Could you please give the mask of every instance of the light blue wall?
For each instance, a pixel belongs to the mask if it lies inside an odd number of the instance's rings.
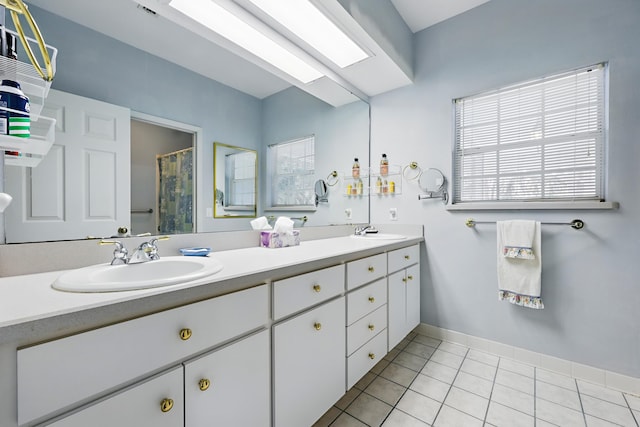
[[[67,20],[36,7],[29,7],[48,44],[58,48],[57,72],[51,88],[131,108],[131,110],[196,126],[203,128],[204,151],[198,154],[204,157],[203,181],[198,183],[198,191],[204,195],[204,206],[199,207],[200,214],[213,207],[213,140],[258,150],[261,143],[261,100],[224,85]],[[217,231],[240,226],[235,220],[205,218],[204,231]],[[245,219],[241,227],[247,226]],[[19,55],[24,54],[20,48]]]
[[[362,165],[369,165],[369,105],[363,101],[358,101],[339,107],[333,107],[297,88],[293,87],[263,99],[263,148],[260,154],[262,170],[266,171],[267,146],[312,135],[315,135],[315,175],[314,180],[327,178],[331,171],[337,171],[341,174],[350,173],[353,163],[354,157],[358,157]],[[336,185],[329,188],[328,203],[319,204],[316,211],[309,218],[308,226],[346,223],[344,222],[365,223],[369,221],[369,203],[367,197],[345,197],[344,180],[340,179]],[[261,181],[262,207],[267,206],[267,179]],[[347,221],[344,211],[347,207],[352,210],[352,221]],[[266,212],[270,215],[278,215],[277,212]],[[303,211],[300,215],[309,215]],[[289,216],[298,216],[289,212]]]
[[[416,161],[423,167],[437,167],[451,178],[452,99],[555,72],[609,60],[610,68],[610,97],[607,199],[622,204],[618,211],[447,212],[441,203],[433,200],[417,201],[417,184],[405,181],[402,198],[393,202],[372,200],[372,222],[386,222],[391,203],[398,208],[399,221],[424,224],[427,254],[422,274],[422,322],[640,378],[640,263],[637,258],[640,251],[640,193],[637,188],[640,181],[640,107],[640,2],[636,0],[494,0],[415,35],[415,85],[372,98],[372,153],[387,152],[392,163]],[[588,225],[581,231],[559,226],[543,226],[543,259],[542,294],[546,309],[535,311],[497,300],[495,226],[485,225],[470,229],[463,224],[467,217],[489,221],[514,218],[528,218],[546,221],[565,221],[581,217]]]

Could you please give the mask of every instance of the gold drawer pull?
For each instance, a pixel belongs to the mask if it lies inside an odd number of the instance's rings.
[[[369,266],[368,269],[369,272],[374,272],[374,270],[375,270],[373,266]]]
[[[184,341],[189,340],[192,335],[192,330],[187,328],[182,328],[184,329],[181,329],[179,334],[181,339]]]
[[[318,284],[314,284],[313,286],[313,290],[318,293],[321,291],[321,286]]]
[[[409,260],[410,258],[410,256],[408,255],[406,255],[404,256],[405,260]]]
[[[210,387],[211,383],[209,379],[206,379],[204,378],[200,380],[198,384],[201,391],[205,391]]]
[[[318,331],[320,331],[322,327],[321,323],[317,322],[315,323],[314,324],[314,328]]]
[[[372,296],[371,295],[368,299],[368,300],[370,303],[374,303],[375,302],[375,298]]]
[[[409,279],[407,280],[413,280],[413,276],[411,275],[410,274],[407,278]]]
[[[407,278],[405,277],[403,277],[402,280],[405,284],[407,282]]]
[[[369,323],[368,328],[370,331],[374,331],[375,327],[373,324],[370,324]]]
[[[373,353],[369,353],[368,356],[371,360],[375,359],[375,354]]]
[[[162,412],[168,412],[172,409],[174,405],[174,401],[173,400],[169,398],[166,398],[161,401],[160,406]]]

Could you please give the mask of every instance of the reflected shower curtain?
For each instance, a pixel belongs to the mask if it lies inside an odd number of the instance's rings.
[[[193,148],[157,156],[158,196],[158,233],[163,234],[191,233],[193,229]]]

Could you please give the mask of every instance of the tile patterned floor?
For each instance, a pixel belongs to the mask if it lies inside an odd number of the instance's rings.
[[[357,384],[342,397],[313,427],[362,427],[366,426],[403,427],[473,427],[477,426],[536,427],[569,427],[640,426],[640,397],[613,390],[466,347],[438,340],[413,332],[380,362]]]

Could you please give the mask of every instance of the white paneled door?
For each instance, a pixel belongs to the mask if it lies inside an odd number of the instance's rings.
[[[78,239],[116,235],[119,226],[129,226],[130,219],[130,109],[58,91],[51,90],[41,115],[56,118],[55,142],[47,156],[35,168],[19,167],[9,167],[5,169],[5,190],[14,197],[13,207],[5,212],[7,243]]]

